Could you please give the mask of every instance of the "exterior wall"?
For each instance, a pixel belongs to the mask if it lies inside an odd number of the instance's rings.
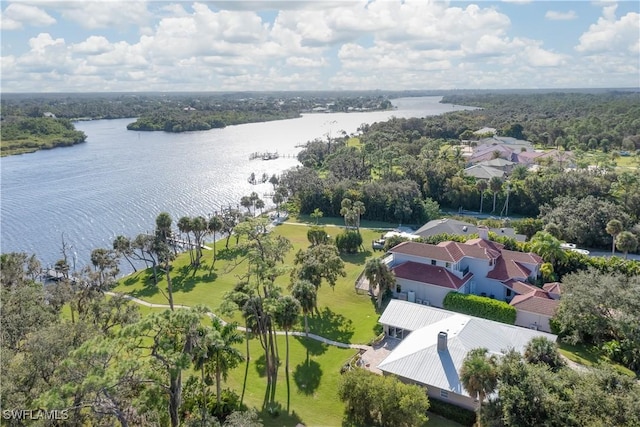
[[[430,285],[405,279],[397,278],[396,283],[401,286],[401,291],[404,295],[409,291],[415,291],[416,302],[419,299],[423,301],[429,301],[429,305],[442,308],[444,299],[447,294],[454,290],[450,288],[446,288],[438,286]],[[393,296],[397,298],[398,294],[394,288],[393,292]]]
[[[431,398],[446,402],[460,407],[474,411],[479,407],[479,402],[477,402],[473,399],[469,397],[455,393],[455,392],[447,390],[448,394],[448,398],[443,398],[441,395],[441,389],[431,385],[426,384],[426,385],[401,376],[396,376],[400,381],[406,384],[414,384],[422,387],[426,387],[427,395]],[[383,371],[383,375],[394,375]]]
[[[494,266],[489,266],[489,260],[483,259],[479,259],[468,257],[464,257],[460,262],[460,270],[465,270],[463,269],[468,268],[470,272],[472,272],[474,276],[474,280],[478,283],[479,281],[484,279]]]
[[[475,411],[479,406],[479,402],[477,402],[473,399],[469,397],[455,393],[455,392],[446,390],[448,395],[447,399],[441,396],[442,389],[431,385],[427,385],[427,394],[430,399],[435,399],[470,410]]]
[[[532,324],[536,324],[538,330],[545,332],[551,333],[550,325],[549,323],[550,317],[542,314],[528,312],[516,308],[516,318],[515,325],[524,327],[529,328]]]
[[[429,265],[434,265],[431,263],[432,259],[430,258],[425,258],[418,256],[414,256],[406,254],[400,254],[394,253],[393,256],[394,258],[393,265],[398,265],[407,261],[412,261],[418,263]],[[451,265],[454,264],[447,261],[436,260],[436,266],[447,268],[451,270]],[[446,264],[451,264],[448,268]]]
[[[494,294],[494,298],[498,300],[506,300],[506,288],[501,282],[491,279],[484,277],[478,277],[476,281],[476,285],[475,294],[480,295],[484,292],[487,297]],[[512,292],[512,298],[514,295]]]

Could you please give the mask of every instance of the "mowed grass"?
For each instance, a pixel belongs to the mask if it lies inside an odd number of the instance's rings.
[[[277,342],[281,361],[274,400],[279,404],[279,415],[274,417],[265,406],[266,378],[264,374],[264,352],[257,339],[250,339],[250,361],[247,371],[245,363],[232,371],[224,385],[241,395],[247,372],[244,403],[257,409],[266,426],[295,426],[298,422],[310,426],[338,426],[342,424],[344,406],[337,396],[341,368],[357,351],[329,346],[311,339],[290,336],[290,411],[287,411],[287,381],[285,373],[286,342],[284,336],[278,336]],[[355,293],[354,283],[363,270],[368,258],[381,256],[381,252],[374,253],[370,248],[371,241],[378,238],[385,228],[393,228],[388,223],[379,228],[361,229],[364,250],[356,254],[342,256],[345,266],[346,277],[340,277],[334,289],[323,281],[318,294],[318,313],[309,318],[310,332],[344,343],[369,343],[376,335],[376,327],[379,316],[374,301],[367,295]],[[212,251],[204,250],[203,265],[195,272],[189,267],[190,259],[188,253],[180,254],[173,264],[171,277],[174,290],[174,303],[189,306],[203,304],[218,314],[226,292],[232,290],[238,279],[246,271],[247,265],[234,256],[235,238],[231,237],[228,250],[224,239],[215,243],[218,257],[214,269],[210,272]],[[126,293],[152,303],[168,304],[161,290],[166,293],[167,279],[162,276],[158,286],[154,286],[150,271],[140,271],[120,280],[115,291]],[[291,241],[293,248],[285,257],[285,265],[292,266],[296,251],[308,248],[307,231],[310,223],[316,223],[309,218],[293,218],[290,223],[277,226],[271,232],[284,236]],[[338,226],[340,219],[325,218],[327,232],[333,237],[344,230]],[[287,294],[290,277],[287,273],[276,282]],[[241,316],[237,313],[232,316],[221,315],[225,319],[243,323]],[[143,315],[160,310],[140,307]],[[304,323],[302,315],[296,329],[302,331]],[[237,347],[246,354],[246,343]]]
[[[356,350],[344,349],[326,345],[303,337],[289,337],[290,353],[289,385],[290,391],[290,406],[287,414],[287,380],[285,370],[286,344],[284,335],[277,338],[280,362],[274,400],[279,410],[277,416],[270,414],[265,403],[265,395],[267,382],[264,370],[264,353],[257,339],[250,340],[250,361],[247,371],[246,362],[231,372],[225,385],[241,395],[246,371],[247,375],[244,403],[248,406],[256,408],[265,426],[294,426],[299,423],[309,426],[341,426],[344,412],[344,404],[339,400],[337,392],[341,376],[340,369],[348,360],[356,354]],[[246,354],[246,343],[238,348]]]
[[[573,345],[563,342],[559,339],[559,352],[573,362],[586,366],[596,366],[601,364],[610,365],[617,371],[622,374],[632,377],[636,377],[636,374],[631,370],[619,364],[612,361],[604,355],[602,351],[596,347],[590,347],[583,344]]]
[[[381,252],[375,253],[370,249],[370,242],[378,238],[383,229],[362,229],[364,251],[357,254],[342,256],[345,266],[346,277],[340,277],[334,289],[323,281],[318,294],[318,308],[320,313],[309,319],[310,331],[336,341],[352,343],[366,343],[375,337],[375,328],[379,315],[375,309],[375,302],[367,295],[357,294],[354,289],[355,281],[363,270],[366,260],[371,257],[380,256]],[[231,291],[247,268],[246,262],[241,262],[234,256],[235,238],[231,237],[228,250],[225,239],[216,242],[217,258],[214,269],[210,271],[212,259],[212,251],[204,250],[203,265],[195,272],[190,266],[190,259],[187,253],[180,254],[173,263],[171,276],[174,293],[174,303],[187,306],[204,305],[228,321],[235,321],[242,324],[242,319],[238,313],[232,316],[221,314],[220,309],[225,293]],[[120,280],[114,292],[123,292],[151,303],[168,304],[166,293],[167,284],[165,276],[161,274],[158,286],[153,285],[153,278],[149,269],[135,273]],[[292,266],[296,251],[306,249],[309,245],[306,235],[309,226],[297,224],[283,224],[274,228],[272,232],[287,237],[294,247],[286,256],[285,265]],[[287,293],[291,278],[287,274],[277,279],[276,283]],[[326,230],[333,237],[344,230],[338,227],[327,226]],[[296,329],[303,330],[302,318]]]

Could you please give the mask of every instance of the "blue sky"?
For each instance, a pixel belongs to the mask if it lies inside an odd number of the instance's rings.
[[[23,0],[2,2],[1,91],[6,92],[191,91],[366,89],[477,89],[609,87],[640,87],[640,1],[429,1],[425,0],[207,1],[97,1]]]

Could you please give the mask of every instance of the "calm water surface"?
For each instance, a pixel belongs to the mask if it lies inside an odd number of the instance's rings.
[[[250,185],[247,180],[252,171],[257,176],[277,174],[298,164],[295,155],[300,149],[298,145],[317,138],[355,132],[361,124],[383,121],[393,117],[422,117],[466,108],[439,103],[440,97],[394,99],[395,111],[362,113],[310,114],[296,119],[241,125],[208,131],[183,133],[143,132],[128,131],[125,126],[134,119],[102,120],[76,123],[76,127],[88,134],[86,143],[70,147],[2,158],[0,162],[1,176],[1,212],[0,243],[2,252],[18,251],[37,254],[44,265],[51,265],[61,258],[61,238],[73,247],[68,255],[74,257],[78,268],[86,263],[93,248],[110,247],[114,237],[120,234],[130,236],[153,229],[155,218],[159,212],[166,211],[176,220],[183,215],[208,215],[224,206],[237,205],[241,197],[255,191],[261,195],[272,190],[271,184]],[[250,154],[257,151],[277,151],[282,155],[279,159],[267,161],[249,159]]]

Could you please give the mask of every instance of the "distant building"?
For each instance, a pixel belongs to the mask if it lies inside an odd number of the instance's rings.
[[[456,235],[464,235],[479,234],[478,226],[470,223],[449,218],[443,218],[429,221],[412,234],[422,237],[427,237],[444,233]],[[521,234],[517,234],[513,228],[505,227],[503,228],[490,228],[489,231],[501,236],[506,236],[514,239],[518,241],[526,241],[526,236]]]

